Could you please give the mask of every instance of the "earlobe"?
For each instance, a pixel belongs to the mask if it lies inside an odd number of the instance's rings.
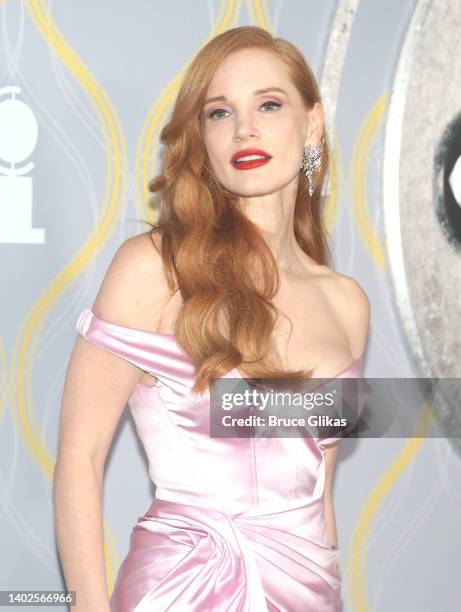
[[[316,102],[313,108],[308,111],[308,133],[304,145],[306,147],[310,145],[314,145],[319,142],[323,134],[324,118],[323,108],[319,102]]]

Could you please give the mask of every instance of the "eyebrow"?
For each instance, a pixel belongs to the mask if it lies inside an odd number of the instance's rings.
[[[269,88],[259,89],[255,91],[254,90],[254,95],[257,95],[275,91],[280,92],[286,95],[287,95],[285,91],[282,89],[278,87],[267,87]],[[218,96],[211,98],[209,98],[204,101],[204,106],[212,102],[219,101],[226,101],[227,99],[225,96],[221,95],[222,96]]]

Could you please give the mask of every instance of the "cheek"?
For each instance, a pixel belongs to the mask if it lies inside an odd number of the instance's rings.
[[[304,139],[302,131],[300,128],[298,123],[294,124],[290,124],[287,128],[287,140],[294,149],[300,149],[302,150]]]
[[[203,141],[209,157],[215,164],[219,164],[223,160],[224,150],[224,139],[220,135],[217,130],[207,130],[203,135]]]
[[[290,162],[290,165],[295,164],[300,166],[302,161],[304,142],[304,136],[302,132],[299,128],[299,124],[295,125],[290,125],[286,133],[284,141],[285,144],[283,148],[285,159]]]

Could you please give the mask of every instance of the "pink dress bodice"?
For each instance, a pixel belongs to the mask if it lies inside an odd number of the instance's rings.
[[[325,477],[325,447],[338,439],[264,437],[210,438],[210,392],[198,396],[191,394],[195,373],[193,364],[171,335],[134,329],[105,321],[86,308],[78,319],[77,330],[85,339],[130,362],[158,379],[154,386],[138,383],[129,399],[129,407],[149,462],[149,474],[156,487],[156,497],[147,513],[139,519],[132,532],[130,552],[122,564],[111,600],[112,612],[156,610],[222,610],[227,612],[262,611],[337,611],[342,609],[338,566],[339,549],[329,543],[323,504]],[[335,377],[362,377],[363,361],[360,357]],[[232,370],[225,377],[238,377],[238,370]]]

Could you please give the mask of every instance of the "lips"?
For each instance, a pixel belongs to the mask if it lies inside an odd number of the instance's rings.
[[[262,150],[254,149],[247,149],[236,152],[231,159],[231,163],[236,163],[239,158],[244,157],[250,155],[260,155],[265,157],[266,158],[270,158],[271,156],[266,152]]]
[[[240,170],[249,170],[266,164],[270,161],[271,157],[268,153],[262,150],[254,149],[246,149],[238,152],[233,155],[231,159],[231,162],[234,168]],[[252,156],[257,156],[264,156],[259,158],[242,161],[237,161],[243,157]]]

